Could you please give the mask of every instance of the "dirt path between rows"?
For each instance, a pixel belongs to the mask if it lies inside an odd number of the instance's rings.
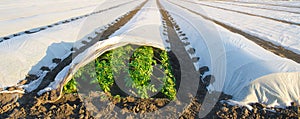
[[[219,9],[220,9],[224,10],[238,13],[252,16],[259,17],[267,19],[276,21],[289,24],[293,25],[297,25],[300,26],[300,23],[293,22],[284,20],[281,20],[265,16],[254,14],[241,11],[229,9],[221,7],[210,5],[199,3],[191,1],[186,1],[184,2],[189,2],[195,4],[201,5],[214,8]]]
[[[191,107],[190,102],[192,98],[189,99],[187,95],[192,95],[194,98],[197,91],[192,89],[199,89],[197,88],[204,89],[205,91],[205,87],[202,85],[198,87],[198,84],[202,82],[199,79],[200,73],[198,73],[195,69],[192,61],[184,47],[184,44],[181,42],[179,37],[174,28],[173,24],[169,18],[169,14],[168,13],[159,2],[160,1],[156,0],[163,18],[166,22],[167,26],[167,31],[170,43],[171,49],[174,53],[178,59],[180,63],[181,75],[181,81],[180,85],[185,87],[179,89],[181,90],[177,93],[177,96],[180,101],[181,102],[185,103],[186,107],[185,111],[181,114],[180,118],[184,118],[185,117],[190,118],[194,118],[196,113],[189,113],[192,111],[188,108]],[[197,105],[197,110],[194,112],[198,112],[200,109],[199,105]]]
[[[204,72],[198,71],[195,70],[192,59],[189,57],[188,53],[185,49],[184,47],[184,43],[180,41],[179,35],[177,34],[174,26],[176,26],[178,30],[179,29],[181,28],[175,24],[177,23],[172,23],[172,18],[159,2],[158,3],[159,8],[160,6],[160,11],[162,15],[164,20],[166,20],[166,21],[168,28],[168,34],[171,46],[171,50],[175,53],[178,58],[179,56],[179,60],[182,72],[181,83],[180,85],[188,86],[179,90],[181,91],[182,89],[184,94],[190,94],[192,93],[193,97],[189,99],[188,100],[190,102],[186,102],[187,100],[187,99],[179,100],[188,104],[184,109],[179,118],[197,118],[201,117],[210,118],[216,118],[217,116],[216,114],[217,108],[214,108],[214,110],[209,110],[213,108],[215,104],[213,101],[209,104],[203,104],[203,103],[206,97],[208,100],[220,100],[229,99],[232,97],[221,92],[217,92],[207,93],[206,84],[199,79],[208,78],[200,76],[200,74],[204,74]],[[208,115],[199,115],[200,110],[204,111],[205,110],[209,111]],[[178,96],[182,96],[183,94],[179,92]],[[191,90],[193,89],[197,89],[198,90]]]
[[[202,14],[195,11],[189,9],[183,6],[170,1],[169,2],[186,10],[190,11],[190,12],[200,16],[205,19],[213,22],[225,28],[234,33],[237,33],[241,35],[254,42],[265,49],[279,56],[290,59],[298,63],[300,63],[300,55],[284,48],[285,47],[279,46],[278,46],[270,42],[264,40],[256,36],[251,35],[243,31],[233,27],[225,24],[221,22],[210,18]]]
[[[59,72],[66,66],[71,63],[72,59],[83,51],[91,46],[98,41],[106,39],[112,34],[119,29],[129,21],[145,4],[149,0],[146,0],[135,9],[129,12],[130,13],[125,15],[114,24],[109,27],[108,29],[101,33],[95,38],[84,46],[79,49],[70,49],[76,52],[71,54],[66,58],[61,61],[52,71],[48,72],[42,82],[38,87],[38,88],[33,91],[29,93],[22,94],[14,93],[4,93],[0,94],[0,118],[63,118],[67,117],[72,118],[77,118],[82,117],[87,118],[91,118],[91,116],[88,112],[84,106],[82,101],[77,94],[63,94],[60,89],[45,93],[41,96],[38,96],[37,93],[39,90],[43,89],[49,85],[54,79]]]

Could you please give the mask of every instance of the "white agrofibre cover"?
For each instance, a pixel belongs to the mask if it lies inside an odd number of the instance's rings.
[[[300,73],[298,72],[294,72],[292,73],[277,73],[264,76],[259,78],[254,81],[248,86],[241,90],[240,97],[244,97],[243,102],[261,102],[266,103],[271,105],[269,106],[289,105],[291,104],[284,104],[284,102],[292,102],[296,101],[296,103],[300,104],[299,99],[300,101]],[[249,95],[244,95],[247,94]]]
[[[196,49],[195,56],[200,57],[200,62],[195,63],[195,67],[208,66],[211,70],[203,75],[213,75],[216,77],[216,81],[207,88],[211,91],[222,91],[233,96],[233,100],[239,101],[241,103],[261,102],[271,106],[282,105],[290,105],[290,101],[298,101],[300,96],[299,89],[300,91],[300,80],[299,76],[300,68],[300,64],[288,59],[276,55],[244,37],[238,34],[230,32],[230,31],[216,24],[188,11],[166,1],[162,3],[168,11],[169,11],[176,22],[189,39],[191,46],[187,46],[186,49],[192,47]],[[181,5],[185,6],[189,5],[181,1]],[[194,7],[187,7],[191,9]]]

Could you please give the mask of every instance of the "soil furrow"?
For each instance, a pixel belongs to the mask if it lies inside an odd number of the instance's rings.
[[[7,118],[11,116],[18,116],[15,114],[20,113],[18,117],[26,117],[26,115],[34,115],[31,109],[37,106],[48,104],[50,103],[51,105],[57,103],[61,103],[59,101],[63,96],[63,98],[70,97],[75,99],[72,99],[78,103],[79,97],[76,95],[69,94],[67,95],[62,94],[61,89],[53,90],[51,92],[47,92],[42,95],[43,96],[38,96],[37,93],[39,90],[43,89],[49,85],[54,79],[59,72],[65,67],[71,63],[73,58],[97,42],[106,39],[116,31],[126,24],[147,2],[149,0],[147,0],[142,3],[136,8],[124,16],[114,24],[107,28],[107,30],[103,31],[104,32],[98,34],[97,37],[87,44],[79,49],[71,49],[75,52],[71,54],[67,57],[68,58],[63,59],[52,71],[48,72],[37,89],[29,93],[24,94],[0,94],[2,97],[0,101],[1,101],[1,105],[3,107],[5,106],[2,102],[8,102],[15,99],[12,95],[19,95],[18,101],[11,104],[7,104],[5,105],[10,105],[8,108],[4,109],[0,109],[0,118],[5,117],[3,118]],[[76,109],[81,108],[78,110],[83,110],[83,107],[82,102],[80,103],[81,107],[77,107]],[[73,103],[68,101],[69,102],[65,102],[60,106],[67,105],[64,103]],[[62,115],[63,117],[67,117],[72,115],[64,114],[66,115]],[[78,117],[81,114],[77,114]],[[51,111],[55,111],[57,110],[53,110]],[[36,117],[34,116],[34,118],[38,118]],[[26,113],[24,114],[21,113]]]
[[[298,63],[300,63],[300,55],[284,48],[284,47],[276,45],[270,42],[264,40],[256,36],[251,35],[247,33],[246,32],[228,25],[225,24],[221,22],[210,18],[202,14],[195,11],[189,9],[183,6],[170,1],[169,2],[184,9],[189,11],[190,12],[198,15],[205,19],[213,22],[231,31],[232,32],[237,33],[241,35],[254,42],[265,49],[272,52],[277,55],[282,57],[290,59]]]
[[[300,23],[292,22],[284,20],[281,20],[273,18],[260,15],[249,13],[235,10],[224,8],[216,6],[204,4],[191,1],[186,1],[184,2],[189,2],[195,4],[201,5],[214,8],[219,9],[220,9],[233,12],[244,14],[252,16],[259,17],[267,19],[276,21],[289,24],[296,25],[300,26]]]
[[[202,90],[202,92],[201,93],[197,93],[196,95],[201,94],[205,94],[206,90],[205,87],[199,79],[200,74],[195,70],[191,67],[194,67],[191,59],[188,54],[185,50],[184,45],[180,40],[180,39],[177,34],[175,28],[174,30],[174,25],[171,21],[168,16],[168,13],[159,2],[158,0],[157,0],[160,11],[164,20],[166,20],[166,23],[168,27],[167,31],[171,47],[171,51],[173,51],[176,55],[177,53],[177,57],[180,57],[180,63],[183,70],[188,72],[186,72],[182,73],[182,80],[181,78],[182,83],[191,83],[188,81],[193,80],[198,80],[199,86],[195,88],[199,89],[197,90]],[[195,104],[192,102],[190,102],[181,114],[180,117],[181,118],[194,118],[200,110],[200,103]],[[198,100],[198,99],[192,98],[188,100]],[[201,99],[200,98],[199,100],[203,101],[204,99],[205,98]],[[187,93],[191,93],[192,92],[184,91]],[[196,109],[192,109],[193,107],[197,107]]]
[[[185,50],[183,42],[181,42],[178,34],[177,34],[174,26],[177,26],[175,20],[173,23],[172,21],[173,17],[169,15],[167,10],[160,4],[159,0],[157,0],[159,8],[163,18],[166,22],[168,27],[168,35],[171,46],[171,50],[175,53],[177,57],[180,57],[179,61],[181,65],[181,69],[185,72],[181,74],[183,75],[181,78],[181,84],[179,85],[189,86],[196,89],[196,93],[189,101],[185,108],[182,112],[179,118],[181,119],[190,118],[199,118],[199,113],[201,108],[204,109],[211,107],[213,107],[214,103],[211,103],[210,106],[202,104],[208,95],[209,99],[214,100],[217,98],[219,98],[215,100],[219,100],[229,99],[232,97],[231,96],[218,92],[213,92],[210,94],[207,93],[206,84],[200,80],[204,78],[202,75],[209,70],[206,66],[200,68],[199,71],[196,71],[192,62],[193,62],[191,58],[189,56],[186,50]],[[217,109],[211,111],[208,115],[201,115],[209,118],[213,118],[217,116],[215,113]],[[195,92],[190,92],[190,90],[188,89],[180,88],[183,92],[187,94],[189,93],[193,93]],[[193,87],[192,83],[195,83],[195,79],[197,82],[196,87]],[[182,94],[178,93],[177,95],[181,96]],[[179,97],[179,102],[184,100],[181,100]],[[186,101],[188,99],[183,99]],[[179,25],[178,28],[180,29]],[[188,84],[183,84],[186,83]]]
[[[38,33],[39,32],[47,29],[50,28],[64,24],[73,22],[77,20],[85,18],[90,16],[93,15],[105,12],[106,11],[120,7],[131,3],[136,2],[134,1],[135,0],[124,3],[114,6],[111,7],[106,9],[101,10],[87,14],[76,17],[70,18],[71,19],[62,20],[56,23],[54,23],[50,25],[43,26],[36,28],[34,28],[21,32],[6,36],[2,37],[0,37],[0,43],[6,40],[8,40],[18,36],[22,36],[28,34]]]
[[[184,43],[182,42],[181,41],[174,27],[175,26],[171,21],[168,16],[168,13],[163,7],[158,0],[157,1],[157,3],[161,13],[162,17],[166,22],[167,26],[167,30],[168,38],[170,43],[171,49],[171,51],[175,54],[179,61],[181,71],[181,81],[180,85],[187,86],[191,86],[189,87],[183,87],[181,90],[185,92],[186,94],[191,93],[197,93],[195,92],[188,92],[192,89],[198,88],[198,84],[196,85],[191,85],[191,83],[196,82],[198,83],[200,74],[197,72],[194,66],[192,59],[188,54],[188,52],[186,51]],[[180,96],[185,97],[179,92],[178,96]]]
[[[300,12],[286,10],[282,10],[278,9],[268,8],[256,6],[252,6],[244,5],[236,3],[232,3],[218,2],[214,2],[216,3],[223,4],[232,5],[246,7],[250,8],[254,8],[268,10],[276,11],[285,12],[297,14],[300,14]]]

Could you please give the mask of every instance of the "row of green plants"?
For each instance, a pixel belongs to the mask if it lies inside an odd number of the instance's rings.
[[[148,46],[141,46],[139,47],[131,45],[127,45],[107,52],[99,57],[94,61],[79,69],[71,81],[68,82],[64,87],[64,93],[72,93],[78,91],[77,86],[81,84],[76,83],[79,80],[89,81],[91,85],[92,84],[98,84],[103,91],[108,93],[112,90],[115,80],[124,80],[126,88],[129,87],[135,90],[139,97],[144,98],[150,98],[149,92],[156,93],[160,92],[164,94],[167,98],[171,99],[175,99],[176,95],[175,82],[175,78],[172,72],[171,66],[169,60],[168,54],[166,51],[155,48]],[[163,85],[157,86],[151,83],[151,78],[155,78],[155,80],[161,81]],[[154,69],[160,72],[164,74],[156,77],[153,73]],[[126,74],[128,75],[121,75]]]

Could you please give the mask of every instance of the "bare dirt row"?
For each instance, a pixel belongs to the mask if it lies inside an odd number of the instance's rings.
[[[196,94],[191,98],[187,100],[189,100],[188,104],[184,109],[179,118],[183,119],[188,118],[197,118],[201,117],[210,118],[216,118],[217,116],[214,112],[216,111],[212,110],[209,110],[210,107],[214,107],[214,105],[213,101],[209,104],[207,105],[203,105],[203,103],[206,97],[208,97],[208,100],[219,100],[229,99],[232,97],[230,96],[220,92],[216,92],[208,93],[206,88],[208,85],[213,76],[209,75],[205,77],[202,75],[210,69],[206,66],[201,67],[200,69],[196,71],[194,67],[192,59],[189,57],[188,53],[185,49],[184,47],[185,45],[178,36],[180,35],[175,31],[180,31],[180,28],[173,19],[172,17],[166,9],[158,2],[158,6],[160,7],[160,11],[162,15],[168,26],[168,34],[171,46],[171,50],[180,57],[181,67],[181,69],[186,72],[184,72],[182,77],[181,78],[181,83],[188,83],[195,82],[190,80],[196,80],[198,86],[196,87],[190,87],[192,88],[196,88]],[[199,115],[200,109],[204,110],[208,110],[210,113],[207,115]],[[188,89],[180,89],[185,91],[185,93],[193,93]],[[202,82],[201,79],[205,79],[203,80],[207,82]],[[200,51],[195,51],[198,52],[202,52]],[[180,84],[183,85],[185,84]],[[181,101],[183,100],[178,100]]]

